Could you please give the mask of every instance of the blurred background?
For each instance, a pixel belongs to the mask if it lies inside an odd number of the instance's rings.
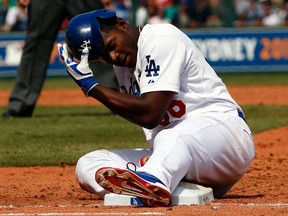
[[[146,24],[171,23],[184,31],[196,44],[203,53],[209,62],[215,69],[217,73],[254,72],[260,73],[269,72],[288,72],[288,29],[288,0],[176,0],[100,0],[104,8],[115,10],[117,15],[132,24],[139,26],[143,26]],[[0,0],[0,77],[14,77],[21,58],[22,50],[24,44],[28,17],[27,18],[28,9],[16,0]],[[64,32],[69,19],[65,19],[62,25],[54,48],[51,54],[47,76],[66,76],[63,72],[63,66],[59,61],[56,47],[56,43],[65,41],[65,36]],[[110,80],[112,75],[109,72],[105,73],[104,70],[111,70],[111,67],[107,67],[101,66],[101,76],[104,76],[103,80]]]

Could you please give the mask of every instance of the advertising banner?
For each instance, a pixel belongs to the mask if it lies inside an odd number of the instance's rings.
[[[186,33],[195,43],[215,70],[221,72],[229,71],[236,72],[266,72],[264,71],[275,72],[288,71],[288,28],[278,29],[265,29],[263,28],[259,29],[255,28],[251,29],[240,29],[227,29],[209,30],[205,29],[202,31],[186,31]]]
[[[2,33],[0,36],[0,77],[14,77],[17,72],[17,67],[19,66],[24,45],[25,41],[25,33]],[[58,53],[56,43],[65,41],[65,35],[61,32],[58,36],[54,44],[49,61],[48,71],[48,75],[67,75],[64,68],[63,64],[60,62]]]
[[[190,30],[183,30],[202,52],[207,60],[216,71],[220,73],[225,72],[288,72],[288,28],[276,29],[264,28],[238,29],[235,28],[231,29],[216,29]],[[15,76],[22,54],[25,38],[25,33],[2,33],[0,36],[0,77],[11,76]],[[67,75],[64,71],[63,65],[59,60],[56,44],[65,41],[65,36],[62,31],[58,36],[53,48],[49,62],[48,75]]]

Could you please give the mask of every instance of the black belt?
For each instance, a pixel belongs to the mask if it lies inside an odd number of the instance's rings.
[[[245,116],[244,116],[243,112],[237,109],[238,115],[238,116],[244,120],[246,122]]]

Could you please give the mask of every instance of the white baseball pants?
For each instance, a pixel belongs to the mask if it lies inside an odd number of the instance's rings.
[[[226,194],[231,188],[247,171],[255,155],[255,151],[252,134],[249,128],[243,119],[239,117],[237,111],[226,113],[208,113],[188,118],[174,126],[173,128],[164,129],[157,134],[153,141],[153,150],[143,149],[139,149],[129,150],[125,149],[113,150],[97,150],[89,153],[80,158],[76,167],[76,175],[81,188],[89,192],[98,194],[101,199],[108,192],[98,185],[95,179],[95,174],[98,169],[104,167],[111,167],[126,168],[126,162],[133,162],[137,166],[141,157],[151,155],[147,163],[142,167],[138,167],[136,171],[142,171],[153,175],[162,181],[172,192],[181,180],[187,181],[204,186],[213,187],[214,197],[220,197]]]

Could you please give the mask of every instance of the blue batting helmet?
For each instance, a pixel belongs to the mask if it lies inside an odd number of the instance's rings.
[[[99,20],[105,21],[106,19],[116,18],[115,12],[110,10],[101,9],[90,12],[84,13],[76,16],[70,20],[67,26],[66,31],[66,40],[70,54],[77,59],[81,60],[81,53],[84,48],[87,47],[89,48],[89,60],[95,60],[100,57],[105,57],[105,51],[103,45],[103,41],[100,28]]]

